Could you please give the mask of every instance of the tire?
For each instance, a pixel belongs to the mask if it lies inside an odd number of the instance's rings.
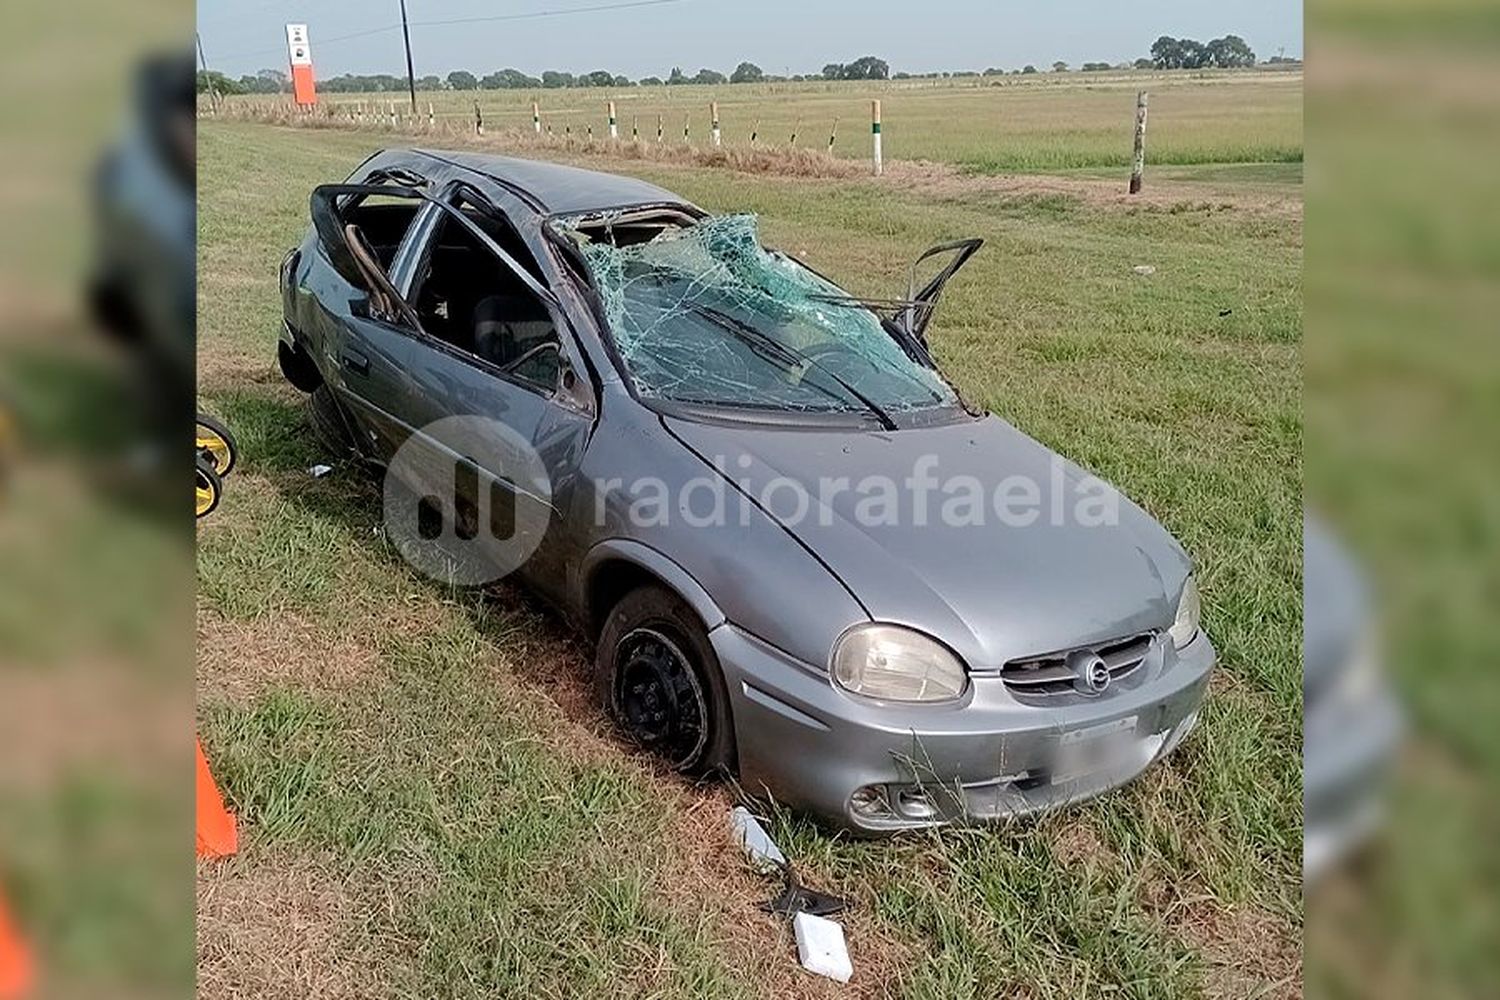
[[[674,594],[660,586],[648,585],[630,592],[611,610],[602,628],[595,658],[595,695],[609,716],[631,739],[662,757],[676,771],[694,777],[733,773],[736,761],[732,711],[722,672],[702,624],[692,609]]]
[[[222,497],[222,480],[211,464],[200,456],[195,463],[195,519],[200,519],[209,515],[217,508]]]
[[[196,415],[195,447],[198,455],[208,462],[221,479],[227,477],[237,465],[238,444],[230,430],[219,420],[201,412]]]
[[[325,448],[342,457],[355,451],[354,443],[350,436],[344,415],[331,390],[324,384],[313,391],[308,399],[309,422],[316,437]]]

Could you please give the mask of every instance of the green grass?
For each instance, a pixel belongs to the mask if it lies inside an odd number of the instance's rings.
[[[474,102],[480,102],[487,130],[532,129],[531,101],[538,100],[545,128],[583,138],[591,127],[596,140],[607,137],[607,101],[616,103],[622,138],[629,139],[636,125],[643,140],[655,142],[658,115],[662,117],[666,143],[681,144],[686,120],[693,145],[708,143],[710,102],[718,102],[724,144],[747,146],[754,131],[761,145],[785,146],[796,131],[798,146],[823,150],[837,125],[836,155],[864,160],[870,156],[870,99],[881,98],[885,156],[894,159],[921,159],[955,164],[977,173],[1062,171],[1071,169],[1128,166],[1132,149],[1136,90],[1151,91],[1147,146],[1151,164],[1291,163],[1303,160],[1301,73],[1259,73],[1070,74],[979,80],[701,86],[418,93],[419,120],[425,122],[429,103],[440,121],[472,125]],[[363,102],[369,123],[387,120],[392,99],[399,114],[410,115],[403,95],[323,94],[321,113],[339,112]],[[231,101],[263,104],[268,98],[239,96]]]
[[[711,209],[759,212],[767,242],[798,253],[857,293],[889,293],[914,254],[936,240],[979,234],[989,242],[948,293],[932,334],[939,359],[970,397],[1114,482],[1179,536],[1198,561],[1209,629],[1223,664],[1201,727],[1172,760],[1127,789],[1038,823],[869,844],[830,837],[799,817],[777,814],[775,832],[812,882],[857,900],[848,924],[859,992],[913,997],[1236,994],[1227,975],[1286,992],[1300,937],[1300,791],[1301,219],[1265,210],[1218,192],[1202,202],[1123,207],[1047,190],[1021,194],[961,183],[925,197],[871,180],[811,181],[596,158],[585,163],[642,175]],[[585,652],[541,614],[511,597],[448,591],[418,579],[375,534],[379,495],[351,469],[314,481],[303,470],[316,457],[295,394],[271,373],[277,324],[276,261],[303,234],[308,187],[344,175],[382,136],[207,122],[200,128],[200,349],[203,401],[241,432],[246,461],[200,538],[201,628],[269,635],[289,621],[368,655],[357,684],[292,669],[245,649],[250,696],[203,673],[199,727],[247,821],[250,852],[310,858],[349,894],[346,936],[363,947],[392,995],[784,995],[817,987],[795,971],[791,944],[752,905],[767,888],[705,863],[684,828],[708,837],[723,819],[723,797],[684,787],[597,735],[600,720],[577,694]],[[1205,906],[1228,922],[1249,914],[1275,928],[1270,936],[1204,936],[1189,916]]]

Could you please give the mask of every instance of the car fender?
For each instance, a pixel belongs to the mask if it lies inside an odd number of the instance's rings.
[[[710,631],[727,621],[726,616],[702,585],[686,570],[666,555],[641,542],[624,538],[612,538],[596,543],[587,553],[581,563],[578,578],[578,606],[586,609],[591,616],[599,610],[587,607],[595,574],[605,565],[614,561],[623,561],[646,571],[659,579],[687,603],[704,623],[705,629]]]

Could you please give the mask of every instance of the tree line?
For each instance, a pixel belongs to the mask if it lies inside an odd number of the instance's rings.
[[[1040,72],[1034,64],[1007,70],[992,67],[984,70],[923,73],[891,72],[887,61],[868,55],[847,63],[828,63],[819,74],[769,75],[751,61],[741,62],[729,75],[704,67],[691,76],[674,66],[666,77],[649,76],[636,80],[603,69],[580,73],[546,69],[538,77],[510,67],[481,76],[466,70],[456,70],[442,77],[431,73],[416,80],[417,89],[466,91],[515,89],[534,90],[591,87],[618,89],[637,86],[710,85],[738,83],[988,77],[1006,75],[1028,75]],[[1193,39],[1161,36],[1151,47],[1149,56],[1117,64],[1099,61],[1084,62],[1082,72],[1135,69],[1167,69],[1240,68],[1256,66],[1256,55],[1241,37],[1231,34],[1203,43]],[[222,94],[284,93],[290,88],[286,72],[265,68],[256,74],[232,78],[216,71],[198,72],[198,92],[212,89]],[[332,93],[396,92],[407,89],[406,77],[389,74],[345,74],[318,81],[319,90]],[[1070,72],[1069,63],[1059,60],[1050,65],[1053,73]],[[1272,64],[1297,64],[1301,61],[1277,56],[1268,61]]]

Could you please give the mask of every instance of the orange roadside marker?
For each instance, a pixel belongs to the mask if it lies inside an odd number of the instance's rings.
[[[224,806],[222,798],[210,772],[202,750],[201,741],[196,743],[196,854],[200,857],[227,857],[237,852],[237,830],[235,818]]]
[[[0,1000],[15,1000],[25,994],[31,987],[33,972],[30,955],[11,922],[4,900],[0,898]]]

